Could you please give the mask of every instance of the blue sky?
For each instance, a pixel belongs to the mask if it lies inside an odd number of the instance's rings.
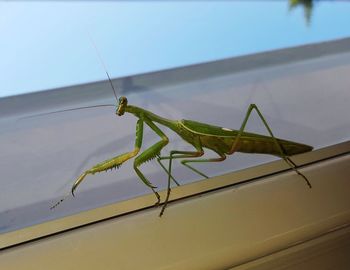
[[[107,67],[111,77],[119,77],[209,61],[247,54],[303,44],[346,37],[350,36],[350,2],[319,2],[315,4],[311,25],[307,26],[301,7],[290,12],[287,1],[222,1],[165,2],[157,1],[116,1],[96,2],[92,1],[60,2],[37,2],[0,2],[0,97],[107,79],[89,37],[90,32]]]

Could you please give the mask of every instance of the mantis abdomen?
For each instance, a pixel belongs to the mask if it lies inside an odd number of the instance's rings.
[[[278,148],[272,139],[268,138],[268,139],[256,139],[242,138],[238,143],[237,151],[240,152],[247,153],[268,154],[272,155],[281,156]],[[277,139],[283,151],[286,156],[290,156],[310,151],[313,149],[309,145],[300,144],[295,142]]]
[[[206,124],[190,120],[181,120],[180,124],[182,127],[182,132],[177,133],[186,140],[189,141],[193,140],[193,133],[199,136],[202,147],[210,149],[218,153],[231,154],[233,153],[232,147],[240,131]],[[272,137],[243,131],[234,150],[234,152],[252,153],[259,154],[267,154],[281,157],[282,155],[290,156],[311,151],[313,147],[303,144],[291,141],[276,138],[278,144]],[[280,145],[281,149],[278,149]]]

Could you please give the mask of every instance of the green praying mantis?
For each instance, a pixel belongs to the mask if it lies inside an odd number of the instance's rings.
[[[160,205],[160,196],[155,187],[140,170],[140,166],[146,162],[155,158],[168,175],[166,197],[159,215],[162,216],[169,200],[171,189],[171,181],[179,185],[172,175],[172,163],[174,159],[181,159],[181,164],[203,177],[208,178],[208,176],[193,167],[191,163],[201,163],[220,162],[225,160],[227,155],[231,155],[237,152],[260,154],[267,154],[277,156],[283,159],[296,173],[302,177],[311,189],[311,184],[307,178],[299,171],[296,165],[289,157],[293,155],[307,152],[313,149],[311,146],[291,141],[276,138],[259,109],[254,103],[250,105],[239,130],[235,130],[184,119],[180,120],[173,120],[162,117],[142,108],[128,104],[127,98],[123,96],[118,99],[115,112],[117,116],[122,116],[126,113],[132,114],[138,119],[136,124],[135,145],[132,151],[121,154],[97,164],[84,172],[76,179],[71,189],[71,194],[75,197],[75,192],[78,186],[82,183],[86,176],[120,167],[124,162],[135,157],[133,167],[137,175],[144,184],[151,189],[157,199],[155,205]],[[162,149],[170,142],[165,133],[156,124],[164,126],[170,129],[180,136],[183,140],[194,147],[194,151],[189,151],[171,150],[169,155],[163,156],[161,154]],[[261,135],[244,131],[248,120],[253,110],[255,110],[266,128],[270,136]],[[143,132],[145,124],[160,137],[159,141],[140,153],[143,141]],[[204,154],[204,149],[209,149],[215,152],[219,156],[215,158],[201,158]],[[161,160],[168,160],[168,168],[165,167]],[[57,206],[57,202],[52,208]]]
[[[185,119],[179,120],[173,120],[162,117],[142,108],[128,104],[128,99],[124,96],[118,98],[116,92],[106,68],[99,54],[98,54],[107,76],[117,102],[117,105],[100,105],[70,109],[69,110],[103,106],[115,106],[115,115],[122,116],[126,113],[132,114],[138,119],[136,124],[135,145],[132,151],[121,154],[97,164],[82,173],[76,180],[71,189],[71,193],[74,197],[77,188],[87,176],[117,168],[130,159],[135,158],[133,165],[134,170],[142,182],[152,191],[156,198],[155,206],[160,204],[160,196],[155,187],[140,170],[140,166],[146,162],[155,159],[167,175],[167,193],[159,215],[162,216],[168,204],[171,191],[171,180],[177,185],[179,184],[172,175],[172,163],[174,159],[180,159],[181,164],[201,176],[209,179],[209,177],[194,167],[191,163],[202,163],[221,162],[225,160],[227,155],[231,155],[237,152],[257,154],[267,154],[276,156],[282,158],[296,173],[302,177],[310,188],[312,187],[308,179],[298,170],[297,166],[290,158],[290,156],[311,151],[313,147],[308,145],[281,139],[275,137],[267,122],[258,108],[254,103],[249,106],[239,130],[231,129]],[[156,125],[161,125],[170,129],[174,132],[186,142],[194,147],[194,151],[171,150],[169,155],[162,156],[161,151],[169,142],[168,136]],[[249,118],[254,109],[266,128],[270,136],[261,135],[244,131]],[[145,124],[160,137],[159,141],[140,153],[143,141],[143,132]],[[204,149],[209,149],[216,153],[218,157],[212,158],[201,158],[204,154]],[[168,160],[168,167],[167,169],[161,161]],[[62,199],[50,208],[54,208],[65,199]]]

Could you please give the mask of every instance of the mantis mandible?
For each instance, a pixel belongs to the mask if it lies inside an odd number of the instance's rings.
[[[99,56],[113,90],[117,103],[116,105],[98,105],[89,107],[110,106],[116,106],[116,116],[122,116],[126,113],[134,115],[137,119],[136,128],[135,145],[132,151],[121,154],[97,164],[84,172],[76,179],[71,189],[71,194],[75,196],[74,192],[83,181],[87,175],[93,175],[97,173],[120,167],[124,162],[135,157],[133,167],[137,175],[144,184],[151,189],[157,199],[155,205],[160,205],[160,196],[155,187],[140,170],[140,165],[155,158],[167,175],[167,193],[161,210],[159,216],[162,216],[169,200],[171,189],[171,180],[179,185],[172,175],[172,163],[174,159],[181,159],[181,164],[201,176],[206,178],[210,178],[188,163],[201,163],[220,162],[225,160],[227,155],[231,155],[237,152],[257,154],[267,154],[276,156],[281,158],[299,175],[304,179],[307,185],[311,188],[311,184],[307,178],[298,170],[297,165],[288,157],[293,155],[312,151],[313,147],[308,145],[281,139],[275,137],[267,122],[258,108],[255,104],[251,104],[248,108],[243,121],[239,130],[235,130],[190,120],[173,120],[162,117],[142,108],[128,104],[128,99],[124,96],[118,98],[109,75],[101,57]],[[169,155],[163,157],[161,154],[162,149],[170,142],[165,133],[156,124],[167,127],[176,133],[186,142],[194,147],[194,151],[189,151],[171,150]],[[255,110],[268,132],[270,136],[261,135],[244,131],[249,118],[253,110]],[[142,147],[144,123],[150,128],[160,137],[159,141],[140,153]],[[201,158],[204,154],[204,149],[209,149],[215,152],[219,156],[215,158]],[[168,168],[165,167],[161,160],[168,160]],[[63,201],[62,199],[50,208],[55,207]],[[76,108],[71,110],[82,109]]]

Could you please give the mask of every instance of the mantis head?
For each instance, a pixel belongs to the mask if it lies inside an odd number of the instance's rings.
[[[124,96],[123,96],[119,98],[119,102],[118,106],[116,110],[116,114],[119,116],[122,116],[124,114],[125,110],[126,106],[127,108],[127,102],[128,104],[127,98]]]

